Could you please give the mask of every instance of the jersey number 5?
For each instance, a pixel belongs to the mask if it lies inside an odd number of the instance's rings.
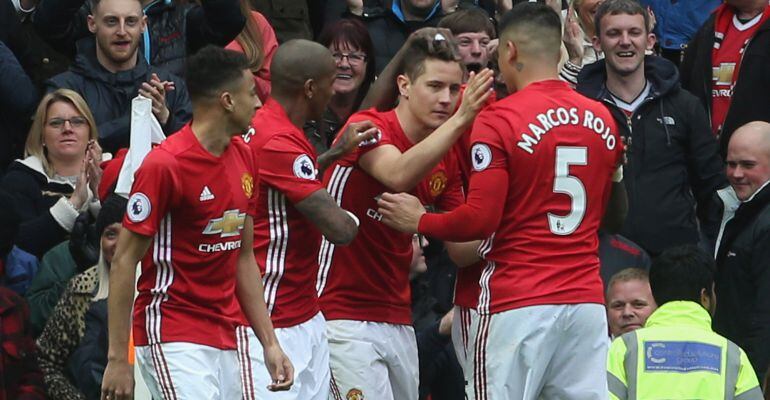
[[[579,226],[584,218],[586,206],[586,193],[585,188],[580,179],[569,174],[569,169],[571,165],[587,165],[587,148],[583,147],[556,146],[555,169],[555,176],[553,190],[554,193],[562,193],[568,195],[571,199],[570,213],[563,217],[552,213],[548,213],[548,218],[550,230],[553,234],[562,236],[572,234]]]

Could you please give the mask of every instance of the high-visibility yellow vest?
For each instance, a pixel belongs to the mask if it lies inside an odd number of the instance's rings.
[[[677,301],[664,304],[649,317],[644,328],[625,334],[613,341],[608,356],[608,383],[611,400],[683,399],[716,400],[764,400],[756,376],[745,353],[738,346],[712,331],[710,314],[699,304],[688,301]]]

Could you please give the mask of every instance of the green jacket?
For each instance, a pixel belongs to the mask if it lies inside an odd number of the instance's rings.
[[[33,278],[25,295],[27,301],[29,305],[33,337],[37,338],[42,332],[44,327],[54,308],[59,301],[70,279],[78,273],[78,268],[69,251],[69,241],[65,241],[46,252],[41,261],[37,275]]]
[[[611,399],[615,400],[642,399],[763,400],[755,373],[744,351],[728,340],[712,331],[710,315],[700,304],[687,301],[666,302],[648,318],[645,327],[625,334],[613,341],[608,356],[608,383]]]

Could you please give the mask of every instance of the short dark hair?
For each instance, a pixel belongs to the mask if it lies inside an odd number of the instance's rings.
[[[466,33],[485,32],[490,39],[494,39],[496,34],[494,26],[489,16],[484,10],[477,7],[470,7],[472,8],[463,9],[450,14],[442,18],[438,25],[439,28],[445,28],[450,30],[454,36],[461,34]]]
[[[408,76],[410,80],[415,80],[425,72],[425,61],[429,59],[433,59],[450,62],[456,62],[460,68],[464,69],[456,44],[453,37],[443,37],[443,35],[431,41],[421,40],[413,41],[411,45],[407,48],[404,57],[403,73]]]
[[[667,249],[653,261],[650,272],[650,285],[653,296],[659,306],[672,301],[692,301],[700,304],[701,298],[701,292],[705,289],[708,294],[712,293],[714,279],[715,263],[713,257],[695,245],[686,245]]]
[[[529,48],[532,53],[541,53],[544,51],[552,52],[554,56],[560,57],[561,35],[561,17],[551,7],[541,3],[526,2],[518,4],[510,10],[504,14],[499,23],[498,30],[502,46],[502,37],[512,30],[529,33],[528,37],[530,44]]]
[[[649,32],[649,13],[635,0],[605,0],[598,8],[594,18],[595,30],[597,36],[601,36],[601,30],[600,23],[603,17],[607,15],[617,15],[621,14],[634,15],[642,15],[644,20],[644,26],[645,32]]]
[[[87,3],[89,7],[89,13],[93,15],[94,14],[95,10],[101,2],[103,0],[89,0]],[[136,0],[139,4],[142,16],[143,14],[144,16],[144,8],[142,5],[142,0]]]
[[[249,62],[244,54],[211,45],[207,45],[187,59],[186,82],[191,101],[195,101],[207,97],[216,96],[223,90],[227,88],[242,78],[244,70],[249,70]]]

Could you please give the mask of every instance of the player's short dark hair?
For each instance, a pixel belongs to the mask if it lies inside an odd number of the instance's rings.
[[[645,32],[648,32],[650,19],[648,12],[641,6],[637,0],[605,0],[598,8],[594,18],[595,30],[597,36],[601,36],[601,21],[604,16],[609,15],[617,15],[621,14],[632,15],[642,15],[644,20],[644,26]]]
[[[494,39],[496,34],[494,25],[488,14],[483,9],[476,7],[472,7],[467,9],[463,9],[450,14],[442,18],[438,25],[439,28],[445,28],[450,30],[455,36],[460,34],[482,32],[486,33],[490,39]]]
[[[498,33],[501,38],[509,32],[513,30],[529,33],[528,37],[529,41],[536,45],[537,52],[548,51],[555,55],[560,54],[561,38],[562,34],[561,27],[561,17],[550,7],[541,3],[526,2],[518,4],[502,16],[498,26]]]
[[[230,87],[242,78],[244,70],[249,70],[249,62],[244,54],[211,45],[207,45],[187,59],[186,82],[190,97],[193,102],[202,98],[218,96],[220,92]]]
[[[713,257],[695,245],[686,245],[667,249],[653,261],[649,275],[651,289],[654,299],[659,306],[671,301],[692,301],[700,304],[702,290],[711,295],[714,281],[715,263]]]
[[[456,62],[460,68],[464,69],[456,44],[453,37],[438,37],[432,41],[420,40],[415,41],[405,50],[404,59],[403,72],[411,80],[415,80],[424,73],[426,60],[433,59],[450,62]]]

